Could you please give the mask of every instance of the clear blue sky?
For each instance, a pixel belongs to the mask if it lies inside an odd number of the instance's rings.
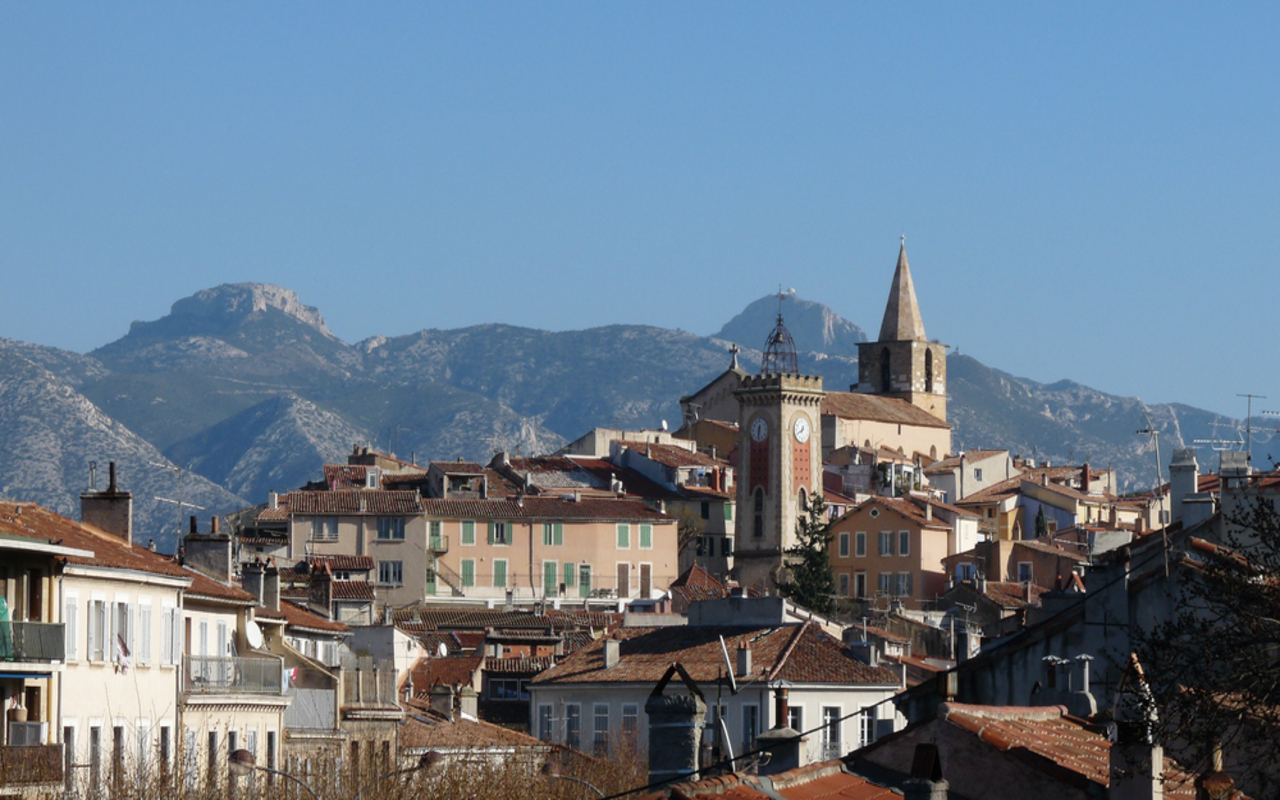
[[[784,284],[876,332],[902,231],[905,235],[928,333],[995,367],[1047,382],[1067,377],[1106,391],[1244,415],[1237,391],[1265,394],[1280,409],[1276,311],[1280,194],[1280,8],[1275,4],[867,4],[621,3],[487,4],[0,4],[0,257],[6,298],[0,335],[84,352],[124,334],[131,320],[161,317],[174,300],[222,282],[263,281],[294,288],[344,340],[498,321],[559,330],[628,321],[712,333],[744,305]]]

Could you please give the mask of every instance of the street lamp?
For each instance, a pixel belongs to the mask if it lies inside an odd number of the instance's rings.
[[[237,749],[230,754],[228,765],[232,777],[243,777],[252,774],[255,770],[281,776],[296,783],[308,792],[314,800],[320,800],[315,791],[307,784],[298,778],[288,773],[271,768],[257,765],[255,755],[247,749]]]
[[[353,795],[352,800],[358,800],[364,792],[372,788],[387,779],[400,775],[413,773],[421,771],[429,771],[443,763],[447,759],[443,754],[432,749],[422,755],[415,766],[397,770],[383,774],[361,788]]]
[[[551,761],[546,761],[541,770],[543,775],[549,778],[565,780],[577,783],[586,786],[596,793],[598,797],[605,798],[605,793],[588,781],[570,775],[560,774],[558,766]]]

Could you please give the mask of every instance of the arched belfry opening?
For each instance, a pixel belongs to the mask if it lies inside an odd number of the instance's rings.
[[[933,354],[932,349],[926,349],[924,361],[924,385],[925,391],[931,393],[934,391],[933,368]]]
[[[880,355],[880,381],[881,387],[880,392],[891,392],[891,356],[889,348],[883,348]]]

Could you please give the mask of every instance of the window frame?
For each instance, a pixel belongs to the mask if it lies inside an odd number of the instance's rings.
[[[857,531],[855,534],[854,557],[858,558],[862,558],[866,557],[867,551],[867,533],[864,531]]]
[[[900,557],[909,557],[911,550],[910,541],[911,531],[907,530],[900,530],[898,533],[898,552],[895,554]]]
[[[879,536],[879,541],[878,556],[883,557],[894,556],[894,531],[880,531]]]
[[[509,577],[508,568],[508,559],[502,558],[496,558],[492,560],[492,588],[500,588],[504,589],[508,588]],[[499,584],[499,574],[501,573],[502,582]]]
[[[838,533],[838,547],[837,549],[839,558],[846,558],[850,557],[850,533],[846,531],[842,531]]]
[[[473,546],[476,544],[475,535],[475,520],[461,520],[459,523],[460,527],[459,534],[460,545],[465,546]]]
[[[403,561],[399,560],[380,560],[377,562],[378,568],[378,585],[391,587],[404,586],[403,565]],[[393,577],[397,580],[388,580],[389,577]]]

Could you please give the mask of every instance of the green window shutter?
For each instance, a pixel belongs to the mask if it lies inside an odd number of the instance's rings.
[[[558,575],[557,563],[553,561],[548,561],[544,563],[544,573],[543,580],[544,596],[555,595],[558,591],[557,583]]]
[[[576,584],[576,568],[574,564],[570,563],[564,563],[563,570],[564,582],[567,588],[573,588]]]
[[[629,526],[625,524],[619,524],[617,527],[617,545],[618,549],[625,549],[629,548]]]
[[[463,587],[472,587],[475,583],[475,563],[473,559],[465,559],[461,561],[461,580]]]
[[[487,543],[491,545],[494,544],[495,532],[495,524],[492,520],[488,522],[488,534]]]
[[[732,521],[733,517],[733,504],[726,502],[724,505],[724,521]]]
[[[646,549],[652,548],[652,525],[640,525],[640,547]]]
[[[553,527],[550,523],[544,523],[542,527],[543,537],[543,545],[548,546],[552,545]]]
[[[563,523],[554,523],[554,546],[563,546]]]
[[[475,525],[474,521],[465,521],[461,523],[461,544],[466,545],[475,545]]]
[[[494,560],[493,586],[501,588],[505,588],[507,584],[507,564],[505,560]]]

